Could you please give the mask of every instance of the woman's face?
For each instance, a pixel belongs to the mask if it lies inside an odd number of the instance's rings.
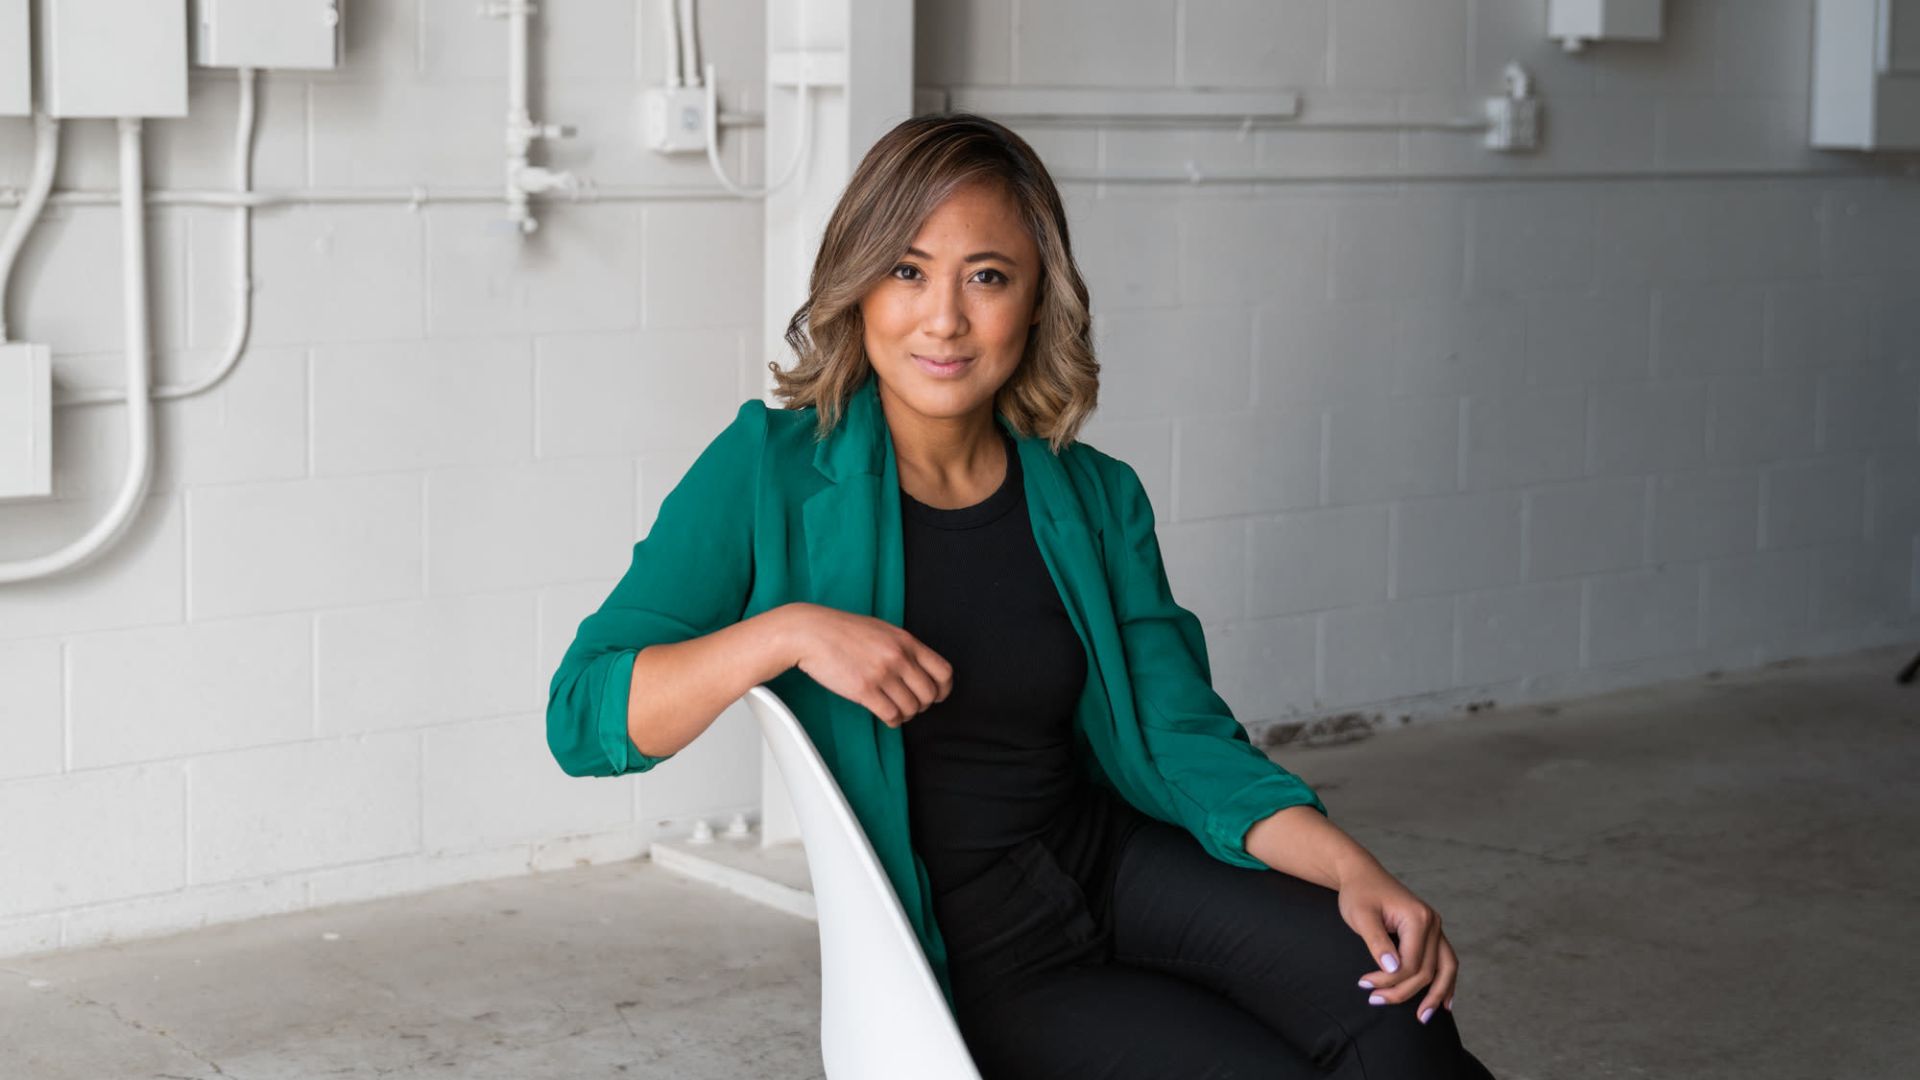
[[[880,381],[881,398],[927,418],[962,418],[984,409],[989,419],[995,394],[1014,373],[1024,354],[1030,326],[1038,321],[1039,252],[1010,197],[998,185],[974,184],[960,188],[932,212],[905,253],[861,301],[866,353]],[[958,361],[950,366],[937,363],[950,357]]]

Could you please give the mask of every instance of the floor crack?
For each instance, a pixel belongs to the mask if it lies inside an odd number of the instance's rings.
[[[216,1075],[224,1077],[231,1076],[215,1061],[186,1043],[170,1032],[163,1029],[150,1027],[137,1020],[124,1016],[114,1004],[71,992],[62,993],[72,1004],[97,1007],[105,1010],[117,1021],[140,1032],[161,1038],[171,1043],[182,1051],[213,1070]]]

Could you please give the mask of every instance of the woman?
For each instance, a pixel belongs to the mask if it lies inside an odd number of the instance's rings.
[[[688,744],[748,688],[766,682],[799,716],[854,808],[920,938],[983,1077],[1489,1077],[1462,1045],[1450,1011],[1458,966],[1438,916],[1334,824],[1308,784],[1266,759],[1212,688],[1200,624],[1170,596],[1147,498],[1131,467],[1073,438],[1097,400],[1087,292],[1072,257],[1065,214],[1048,172],[1019,135],[977,115],[910,118],[878,141],[856,170],[825,230],[807,298],[786,332],[800,362],[775,373],[783,410],[749,400],[668,495],[622,582],[580,628],[552,681],[547,731],[555,759],[573,776],[647,770]]]

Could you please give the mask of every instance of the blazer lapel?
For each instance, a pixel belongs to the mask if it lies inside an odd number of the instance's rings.
[[[871,375],[849,399],[842,421],[815,445],[812,465],[831,482],[802,503],[812,602],[839,610],[876,617],[899,627],[904,621],[904,560],[897,474],[890,435],[877,397],[877,380]],[[887,788],[905,798],[904,753],[897,730],[881,723],[863,708],[843,698],[834,699],[844,723],[836,725],[836,745],[843,757],[857,755],[883,778]]]
[[[1112,618],[1099,544],[1100,530],[1090,523],[1090,516],[1073,489],[1062,464],[1040,436],[1018,439],[1027,489],[1029,512],[1037,544],[1077,628],[1085,639],[1089,620]]]
[[[1115,702],[1129,708],[1132,698],[1103,556],[1103,529],[1081,500],[1063,464],[1042,438],[1021,439],[1022,465],[1028,480],[1029,508],[1037,546],[1087,653],[1088,677],[1075,709],[1076,727],[1086,741],[1096,767],[1121,794],[1139,807],[1147,797],[1126,766],[1124,745],[1139,749],[1137,732],[1130,737],[1116,719]]]

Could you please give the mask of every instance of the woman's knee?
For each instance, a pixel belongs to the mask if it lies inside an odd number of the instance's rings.
[[[1238,867],[1213,858],[1185,831],[1164,827],[1136,835],[1114,893],[1115,954],[1131,962],[1180,962],[1196,974],[1211,968],[1217,978],[1260,981],[1282,978],[1310,997],[1348,987],[1364,1003],[1366,993],[1356,985],[1362,975],[1378,966],[1359,937],[1340,916],[1337,891],[1278,871]]]
[[[1418,1020],[1424,989],[1400,1003],[1373,1005],[1358,979],[1379,966],[1358,934],[1343,920],[1336,891],[1280,872],[1235,867],[1215,859],[1183,832],[1164,828],[1131,852],[1116,897],[1116,958],[1128,964],[1166,972],[1203,985],[1256,1015],[1333,1077],[1452,1077],[1463,1054],[1450,1011],[1438,1009],[1425,1025]],[[1461,1077],[1485,1075],[1468,1070]]]

